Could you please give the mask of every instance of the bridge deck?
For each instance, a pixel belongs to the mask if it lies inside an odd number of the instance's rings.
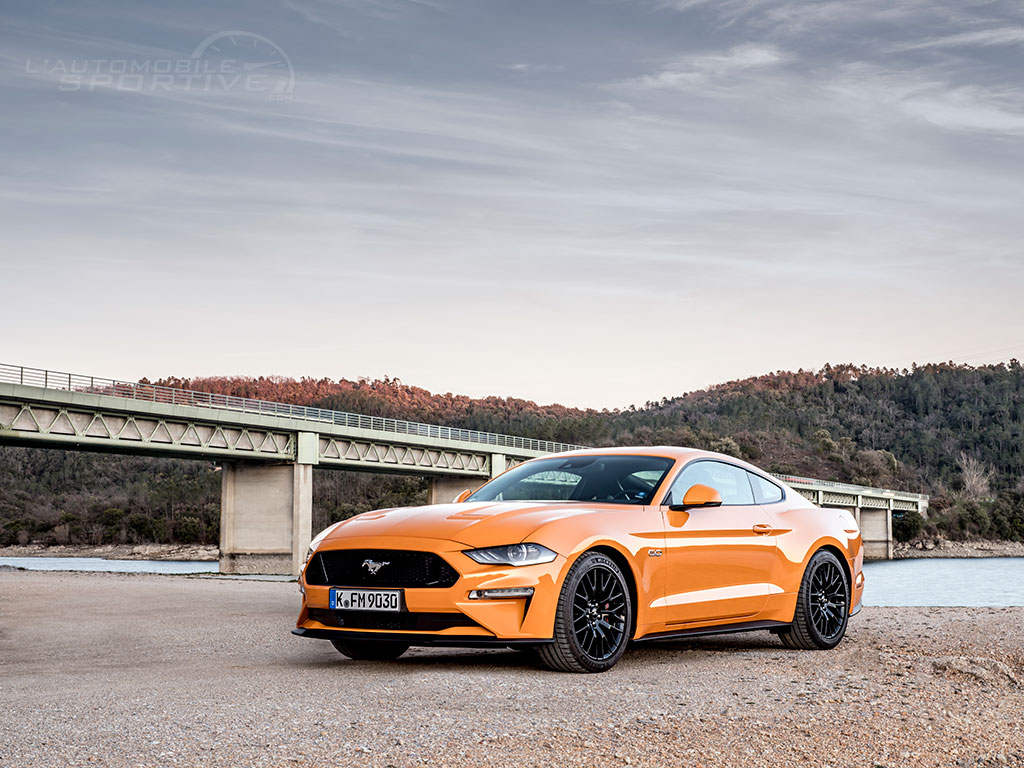
[[[0,383],[45,390],[49,393],[64,391],[76,397],[66,402],[89,407],[118,406],[124,411],[124,400],[131,401],[133,412],[147,403],[155,406],[150,413],[190,418],[207,418],[223,422],[308,431],[366,435],[379,432],[433,441],[424,444],[472,443],[507,449],[505,453],[527,456],[571,450],[582,447],[561,442],[457,428],[327,409],[182,389],[10,365],[0,363]],[[109,400],[92,401],[90,397],[113,398]],[[50,401],[53,395],[48,395],[40,401]],[[201,410],[167,410],[180,408]]]

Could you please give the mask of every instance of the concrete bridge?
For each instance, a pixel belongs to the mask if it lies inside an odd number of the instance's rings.
[[[820,480],[785,474],[774,475],[820,507],[845,508],[853,513],[861,529],[866,559],[892,559],[893,551],[892,518],[894,512],[898,514],[915,511],[926,517],[929,499],[928,495]]]
[[[312,467],[428,476],[430,503],[449,500],[461,491],[530,458],[581,447],[562,443],[222,395],[0,364],[0,442],[5,444],[211,460],[222,466],[220,570],[225,573],[299,573],[311,535]],[[927,496],[784,476],[783,480],[820,505],[850,508],[862,523],[868,555],[881,558],[892,557],[891,515],[894,510],[927,508]]]

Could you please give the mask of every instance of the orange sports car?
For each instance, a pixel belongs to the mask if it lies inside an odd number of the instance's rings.
[[[859,610],[863,593],[862,542],[854,516],[843,510],[820,508],[757,467],[724,455],[672,446],[574,451],[526,461],[449,504],[370,511],[333,525],[314,539],[300,582],[303,600],[295,634],[330,640],[341,654],[357,659],[394,659],[414,645],[534,647],[548,667],[563,671],[602,672],[614,666],[630,642],[749,630],[771,630],[790,648],[831,649],[844,637],[849,617]]]

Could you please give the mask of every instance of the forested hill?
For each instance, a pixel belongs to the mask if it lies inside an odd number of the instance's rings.
[[[728,383],[654,403],[612,411],[585,410],[508,398],[437,394],[390,379],[368,381],[228,377],[160,380],[165,385],[589,445],[668,444],[709,448],[750,460],[768,470],[931,493],[933,510],[945,519],[943,531],[951,535],[983,535],[1024,539],[1024,371],[1015,360],[1008,364],[976,367],[937,363],[902,371],[838,365],[813,372],[781,372]],[[212,463],[0,447],[0,545],[23,541],[119,542],[217,540],[219,481]],[[364,509],[424,502],[423,480],[322,470],[315,475],[314,521],[317,528]]]
[[[751,458],[762,441],[769,447],[768,463],[788,461],[777,450],[781,441],[815,455],[833,459],[836,479],[873,480],[872,462],[878,452],[890,453],[897,461],[897,476],[920,479],[924,490],[940,494],[956,488],[962,479],[962,453],[992,471],[993,488],[1018,487],[1024,477],[1024,369],[1015,359],[1007,365],[973,367],[944,364],[916,367],[909,371],[883,370],[831,365],[818,372],[779,373],[729,383],[622,414],[622,421],[635,431],[645,427],[656,430],[685,425],[700,433],[732,437]]]
[[[582,410],[558,405],[540,406],[530,401],[493,397],[478,399],[449,394],[437,394],[390,379],[366,381],[228,377],[160,380],[157,384],[258,398],[590,445],[665,444],[710,447],[754,461],[772,470],[815,474],[839,480],[886,484],[899,483],[938,494],[955,488],[960,479],[961,452],[991,468],[994,488],[1015,487],[1024,476],[1024,369],[1015,359],[1008,364],[976,367],[938,363],[901,371],[843,365],[827,366],[819,371],[780,372],[724,384],[661,401],[615,411]]]

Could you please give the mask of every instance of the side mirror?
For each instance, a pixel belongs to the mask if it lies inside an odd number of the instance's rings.
[[[472,489],[465,489],[457,495],[453,501],[453,503],[461,503],[472,494]]]
[[[715,507],[721,506],[723,502],[720,493],[712,487],[700,484],[695,484],[688,489],[684,496],[682,504],[669,505],[669,509],[673,511],[683,511],[694,508]]]

